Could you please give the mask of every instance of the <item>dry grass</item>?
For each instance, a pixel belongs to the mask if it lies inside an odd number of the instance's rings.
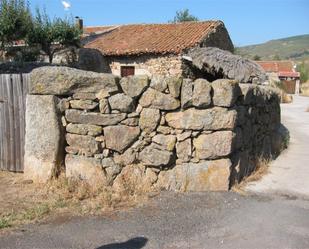
[[[241,181],[242,182],[237,183],[232,187],[232,191],[245,195],[246,195],[245,187],[248,183],[257,181],[261,180],[263,176],[267,174],[269,169],[269,161],[264,159],[259,159],[261,160],[258,160],[256,168],[254,172],[253,172],[248,176],[244,177]]]
[[[127,185],[123,190],[117,192],[106,186],[91,186],[85,181],[68,180],[62,175],[56,180],[54,180],[45,185],[39,185],[23,181],[23,175],[4,172],[0,172],[0,229],[11,228],[24,224],[41,221],[52,216],[64,214],[69,215],[97,215],[117,209],[129,208],[146,201],[148,196],[141,191],[135,191],[134,186]]]

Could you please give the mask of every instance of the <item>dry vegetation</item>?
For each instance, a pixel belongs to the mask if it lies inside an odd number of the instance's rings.
[[[52,181],[45,185],[34,184],[23,180],[23,175],[0,171],[0,231],[4,229],[15,227],[27,223],[31,223],[43,220],[54,215],[99,215],[116,209],[125,208],[129,208],[145,202],[148,196],[140,190],[136,190],[129,184],[119,192],[116,192],[107,187],[101,186],[97,186],[93,187],[85,182],[79,181],[69,180],[62,176],[57,180]]]
[[[248,183],[257,181],[261,180],[263,176],[267,174],[269,169],[269,161],[264,159],[262,159],[258,161],[257,166],[254,172],[252,172],[249,176],[245,176],[241,181],[241,182],[236,184],[232,187],[232,191],[245,195],[246,195],[246,193],[245,188]]]

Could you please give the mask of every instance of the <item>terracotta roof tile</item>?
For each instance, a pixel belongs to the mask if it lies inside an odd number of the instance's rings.
[[[266,72],[282,72],[280,71],[287,72],[295,72],[294,67],[294,65],[292,61],[255,61],[260,65],[261,65]]]
[[[203,22],[189,22],[173,24],[152,24],[130,25],[126,25],[117,27],[112,31],[102,35],[86,45],[85,47],[98,49],[105,55],[134,55],[147,53],[158,54],[163,54],[170,53],[179,54],[185,49],[192,47],[198,44],[210,33],[216,29],[223,22],[219,21],[207,21]],[[100,30],[100,26],[93,28],[85,28],[89,31],[96,31]],[[102,27],[103,31],[107,30],[103,27]]]

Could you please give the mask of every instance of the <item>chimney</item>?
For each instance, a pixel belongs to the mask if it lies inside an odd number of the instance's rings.
[[[76,16],[75,19],[75,23],[78,28],[82,31],[83,29],[83,19],[78,16]]]

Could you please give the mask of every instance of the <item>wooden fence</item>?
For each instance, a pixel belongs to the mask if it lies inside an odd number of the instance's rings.
[[[24,151],[25,131],[25,118],[26,96],[28,90],[29,80],[29,74],[0,74],[0,170],[4,170],[16,172],[22,172],[23,170]]]

